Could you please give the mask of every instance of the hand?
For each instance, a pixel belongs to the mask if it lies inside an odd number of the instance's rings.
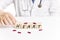
[[[16,21],[14,17],[9,13],[1,11],[0,12],[0,25],[15,25]]]

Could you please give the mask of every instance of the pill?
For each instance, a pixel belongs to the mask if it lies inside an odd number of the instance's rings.
[[[28,24],[26,21],[24,24]]]
[[[26,32],[29,34],[31,34],[31,32]]]
[[[15,31],[17,30],[12,30]]]
[[[21,34],[21,32],[16,32],[19,34]]]
[[[33,24],[36,24],[34,21]]]
[[[39,29],[39,31],[42,31],[42,29]]]

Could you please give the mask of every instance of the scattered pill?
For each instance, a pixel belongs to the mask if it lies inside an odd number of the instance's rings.
[[[12,30],[15,31],[17,30]]]
[[[26,32],[29,34],[31,34],[31,32]]]
[[[24,24],[28,24],[26,21]]]
[[[39,31],[42,31],[42,29],[39,29]]]
[[[36,24],[34,21],[33,24]]]
[[[21,32],[18,32],[18,34],[21,34]]]

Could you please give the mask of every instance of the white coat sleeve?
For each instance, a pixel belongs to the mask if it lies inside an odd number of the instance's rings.
[[[0,10],[6,8],[9,4],[13,2],[13,0],[0,0]]]
[[[30,12],[32,5],[31,4],[31,0],[14,0],[16,1],[12,1],[14,2],[17,15],[18,16],[30,16]]]
[[[50,14],[53,16],[60,16],[60,0],[51,0],[50,5]]]

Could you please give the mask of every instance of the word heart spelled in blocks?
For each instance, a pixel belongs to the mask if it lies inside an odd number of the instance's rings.
[[[42,29],[42,26],[40,22],[20,22],[16,24],[15,27],[15,28],[22,29]]]

